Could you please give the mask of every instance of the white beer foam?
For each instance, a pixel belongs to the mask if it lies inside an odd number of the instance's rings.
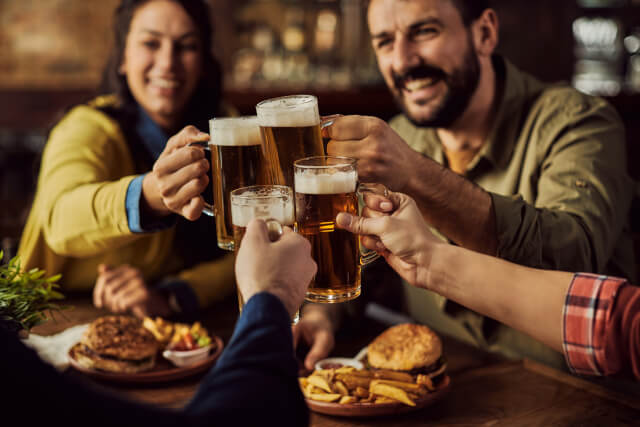
[[[320,121],[318,106],[317,102],[312,101],[313,98],[308,96],[291,96],[287,97],[277,98],[261,102],[256,108],[259,120],[260,126],[267,127],[302,127],[319,125]]]
[[[262,141],[259,124],[256,116],[247,116],[249,117],[226,118],[218,118],[210,120],[210,134],[211,138],[209,143],[213,145],[226,146],[246,146],[261,145]]]
[[[303,194],[319,195],[326,194],[339,194],[356,192],[357,175],[356,171],[350,171],[318,174],[311,171],[306,172],[296,172],[294,179],[295,183],[295,192]]]
[[[232,204],[231,208],[232,212],[232,222],[234,226],[246,227],[251,220],[255,218],[266,220],[267,219],[275,219],[283,225],[287,225],[291,226],[294,222],[293,203],[284,204],[280,202],[276,204],[266,205],[258,202],[254,205],[236,205]]]

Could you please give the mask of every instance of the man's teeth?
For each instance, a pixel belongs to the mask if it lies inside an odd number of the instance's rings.
[[[157,78],[151,80],[151,83],[159,87],[168,89],[177,88],[179,84],[179,82],[175,80],[171,80],[165,79]]]
[[[407,82],[406,81],[404,85],[407,90],[411,92],[417,90],[427,87],[433,84],[434,83],[434,79],[430,78],[424,78],[422,79],[415,79]]]

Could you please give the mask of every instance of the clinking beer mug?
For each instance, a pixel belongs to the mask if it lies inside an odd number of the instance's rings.
[[[266,223],[270,240],[274,241],[279,239],[283,232],[283,227],[288,226],[295,230],[294,198],[293,191],[290,187],[278,185],[256,185],[233,190],[230,195],[234,243],[235,250],[239,249],[248,224],[253,219],[263,219]],[[239,309],[242,310],[244,302],[240,293],[238,292]],[[298,321],[298,313],[295,314],[294,323]]]
[[[243,187],[270,183],[269,168],[262,151],[262,139],[256,115],[243,117],[217,118],[210,119],[210,140],[207,147],[202,147],[211,153],[211,168],[213,180],[213,187],[214,205],[205,203],[203,213],[210,216],[215,216],[218,246],[223,249],[234,251],[234,245],[231,215],[230,194],[232,190]]]
[[[269,164],[271,172],[271,183],[285,185],[293,187],[293,164],[296,160],[311,156],[319,156],[326,155],[321,133],[321,129],[331,124],[331,122],[321,123],[317,98],[312,95],[292,95],[264,100],[257,104],[256,111],[264,142],[264,152]]]
[[[359,212],[359,195],[365,192],[381,193],[382,185],[358,183],[355,158],[320,156],[297,160],[294,164],[296,215],[297,231],[311,241],[312,255],[318,266],[318,270],[308,289],[306,300],[313,302],[330,303],[343,302],[357,298],[361,292],[361,267],[377,259],[379,255],[374,251],[361,252],[359,238],[354,234],[336,227],[335,220],[338,213],[346,212],[357,216]]]

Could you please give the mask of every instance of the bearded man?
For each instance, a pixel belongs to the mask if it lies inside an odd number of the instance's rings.
[[[366,13],[373,47],[383,78],[403,112],[388,124],[374,117],[340,116],[325,131],[328,154],[358,158],[359,180],[366,182],[378,182],[414,198],[428,223],[445,239],[463,247],[535,268],[603,273],[636,279],[632,245],[628,229],[628,216],[632,195],[632,183],[627,174],[624,128],[614,108],[603,99],[583,94],[568,86],[543,84],[495,53],[499,29],[498,16],[485,0],[370,0]],[[405,284],[404,291],[409,315],[441,332],[486,349],[512,357],[528,357],[556,366],[564,365],[562,355],[517,331],[479,315],[437,295]],[[307,333],[313,352],[306,365],[330,351],[331,340],[323,339],[322,349],[312,333]],[[311,306],[308,310],[317,319],[322,308]]]

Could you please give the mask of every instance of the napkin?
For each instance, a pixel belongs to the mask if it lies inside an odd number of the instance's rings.
[[[28,338],[21,340],[25,345],[35,350],[42,360],[52,365],[61,372],[69,367],[68,352],[72,346],[81,340],[82,335],[87,328],[89,324],[82,324],[67,329],[57,334],[49,336],[43,336],[34,334],[30,334]]]

